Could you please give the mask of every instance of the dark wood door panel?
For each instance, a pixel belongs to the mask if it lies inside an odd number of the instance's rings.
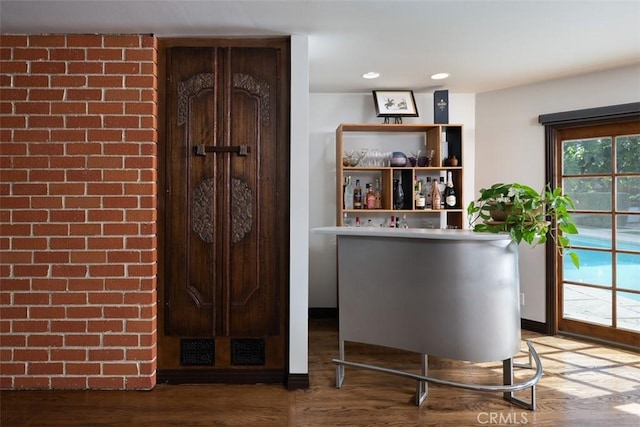
[[[247,221],[247,225],[234,230],[230,258],[230,269],[233,273],[230,282],[230,318],[229,333],[235,336],[278,335],[278,316],[279,304],[272,304],[277,301],[276,258],[277,252],[275,232],[278,226],[276,199],[276,175],[279,149],[275,122],[278,117],[274,102],[277,98],[277,86],[278,56],[276,50],[268,49],[237,48],[230,51],[232,85],[231,94],[230,137],[232,145],[246,144],[252,149],[248,157],[232,157],[230,169],[239,191],[233,195],[240,195],[244,189],[254,194],[253,199],[259,202],[250,204],[250,210],[243,209],[241,202],[233,203],[232,220],[234,227]],[[251,230],[240,239],[240,230]],[[251,218],[246,218],[246,212],[250,212]],[[252,69],[247,64],[254,64]]]
[[[199,48],[170,49],[168,56],[171,73],[168,85],[167,107],[168,111],[167,180],[169,191],[168,213],[170,218],[166,224],[170,265],[167,271],[168,286],[165,287],[166,306],[165,326],[168,334],[186,336],[215,336],[213,320],[215,314],[215,289],[212,285],[215,277],[213,269],[213,225],[211,216],[215,213],[212,203],[215,199],[214,163],[212,158],[202,157],[195,158],[193,147],[197,144],[215,144],[215,119],[217,96],[215,89],[216,73],[216,50]]]
[[[285,369],[287,356],[288,267],[289,157],[288,43],[264,47],[243,44],[236,41],[229,46],[169,46],[163,52],[166,65],[164,175],[164,198],[160,203],[164,208],[164,262],[160,292],[162,328],[159,332],[159,379],[166,373],[172,378],[180,377],[179,371],[237,370],[242,371]],[[215,355],[211,366],[181,366],[181,357],[186,341],[214,349]]]

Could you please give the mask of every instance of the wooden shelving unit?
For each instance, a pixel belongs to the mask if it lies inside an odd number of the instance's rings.
[[[463,195],[462,189],[464,162],[462,147],[463,125],[455,124],[438,125],[428,124],[340,124],[336,130],[336,225],[342,226],[345,212],[352,217],[359,216],[365,219],[370,215],[384,214],[397,216],[405,214],[409,217],[428,216],[439,222],[440,227],[451,226],[462,228],[465,216],[462,205]],[[427,167],[412,167],[408,165],[404,167],[374,166],[344,166],[342,162],[345,152],[373,148],[384,151],[402,151],[409,157],[411,151],[422,150],[434,150],[433,162]],[[451,171],[458,200],[457,209],[434,209],[420,210],[414,209],[414,193],[413,188],[414,178],[424,179],[428,176],[439,179],[440,173]],[[351,176],[354,183],[356,179],[360,179],[364,196],[365,184],[380,178],[382,195],[382,209],[363,209],[345,210],[343,206],[343,185],[346,176]],[[401,178],[405,199],[404,209],[393,209],[393,177]],[[457,166],[443,166],[444,155],[441,145],[444,134],[448,147],[448,154],[457,157],[459,161]],[[369,141],[374,146],[368,146]]]

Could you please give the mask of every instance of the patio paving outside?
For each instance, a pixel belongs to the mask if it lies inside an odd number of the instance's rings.
[[[613,325],[612,310],[612,291],[606,290],[565,284],[563,297],[564,301],[564,310],[563,317],[581,321],[609,326]],[[640,332],[640,302],[629,298],[623,297],[618,295],[616,300],[617,320],[617,328]]]

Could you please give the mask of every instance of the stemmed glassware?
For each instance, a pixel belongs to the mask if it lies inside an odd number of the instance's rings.
[[[383,157],[382,166],[387,167],[389,167],[391,163],[392,153],[391,151],[388,151],[383,153]]]
[[[421,150],[415,150],[417,151],[412,151],[410,152],[411,156],[407,158],[411,166],[414,167],[416,166],[422,152]]]
[[[417,157],[417,166],[420,167],[427,167],[431,165],[431,162],[433,157],[435,153],[435,150],[427,150],[421,153],[423,154]]]
[[[384,153],[375,148],[373,149],[361,149],[357,155],[359,156],[359,161],[358,165],[362,167],[378,167],[383,165],[384,157]]]
[[[362,166],[362,161],[366,153],[366,150],[361,150],[359,153],[354,150],[349,151],[351,152],[345,150],[343,160],[343,165],[348,167],[349,166],[354,167],[358,165]]]
[[[371,166],[377,167],[381,166],[382,158],[382,153],[377,149],[373,149],[369,152],[370,156],[370,160]]]
[[[363,148],[359,150],[344,151],[343,166],[348,167],[353,167],[357,166],[362,167],[389,167],[391,163],[392,151],[382,151],[376,148],[370,149]],[[418,151],[418,153],[423,153],[422,151]],[[415,156],[415,153],[411,154]]]
[[[359,164],[364,167],[369,166],[369,159],[368,161],[369,154],[369,150],[365,148],[361,148],[358,154],[360,163]]]

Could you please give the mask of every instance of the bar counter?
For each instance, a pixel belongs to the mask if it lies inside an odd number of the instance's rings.
[[[376,367],[345,361],[344,342],[349,341],[385,346],[423,354],[423,378],[416,378],[423,388],[416,397],[419,405],[426,395],[426,382],[433,380],[425,375],[427,355],[472,362],[504,361],[506,388],[492,390],[507,392],[505,398],[511,397],[513,385],[511,368],[513,359],[521,350],[518,259],[518,247],[508,234],[478,233],[468,230],[422,229],[415,228],[401,229],[374,227],[322,227],[311,230],[315,233],[337,235],[338,267],[338,294],[340,358],[333,361],[338,364],[337,386],[341,388],[345,365],[376,369]],[[455,386],[477,389],[487,389],[482,386],[449,383]]]

